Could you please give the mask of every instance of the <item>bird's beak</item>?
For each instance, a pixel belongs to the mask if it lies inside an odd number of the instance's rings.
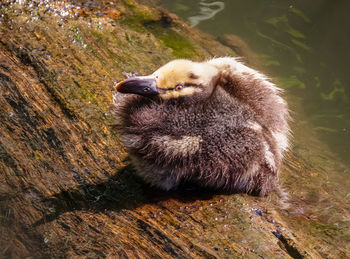
[[[146,77],[140,77],[130,78],[123,81],[117,84],[116,88],[118,92],[136,94],[148,97],[153,96],[159,94],[157,87],[156,80],[154,77],[148,76],[144,76]]]

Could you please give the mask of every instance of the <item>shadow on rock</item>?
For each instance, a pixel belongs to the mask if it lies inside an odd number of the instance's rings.
[[[175,191],[171,191],[167,192],[147,185],[135,174],[131,164],[120,170],[117,174],[111,177],[105,182],[94,184],[87,183],[81,179],[74,179],[79,183],[78,187],[62,191],[48,198],[44,198],[40,201],[48,208],[48,213],[41,219],[33,224],[34,227],[53,221],[62,214],[70,211],[81,210],[85,210],[99,212],[104,212],[109,210],[118,211],[125,209],[133,209],[146,204],[150,204],[172,199],[178,200],[183,203],[191,203],[197,200],[209,200],[216,194],[222,194],[210,189],[204,189],[192,183],[184,183]]]

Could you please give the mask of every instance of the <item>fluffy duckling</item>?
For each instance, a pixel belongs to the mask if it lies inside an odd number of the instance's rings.
[[[289,116],[287,105],[281,96],[281,91],[262,74],[244,65],[234,58],[226,57],[214,59],[200,63],[187,60],[174,60],[160,68],[151,75],[130,78],[119,83],[114,98],[115,112],[118,117],[121,139],[128,151],[138,174],[148,183],[166,190],[174,189],[183,181],[193,181],[201,186],[217,188],[231,192],[244,192],[256,195],[265,196],[277,185],[280,167],[284,151],[288,148]]]

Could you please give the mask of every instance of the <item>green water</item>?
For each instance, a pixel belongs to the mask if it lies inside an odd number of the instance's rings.
[[[296,96],[301,99],[302,107],[308,121],[312,127],[311,131],[321,139],[345,163],[350,165],[350,53],[350,21],[349,17],[350,1],[344,0],[287,1],[269,0],[226,0],[222,1],[178,0],[163,0],[165,7],[186,20],[189,24],[215,36],[221,36],[225,34],[234,34],[243,39],[257,56],[258,61],[262,66],[262,70],[269,75],[292,96]]]

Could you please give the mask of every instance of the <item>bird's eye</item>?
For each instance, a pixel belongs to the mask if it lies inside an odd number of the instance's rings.
[[[174,89],[176,91],[178,91],[182,89],[183,87],[183,85],[181,84],[177,84]]]

